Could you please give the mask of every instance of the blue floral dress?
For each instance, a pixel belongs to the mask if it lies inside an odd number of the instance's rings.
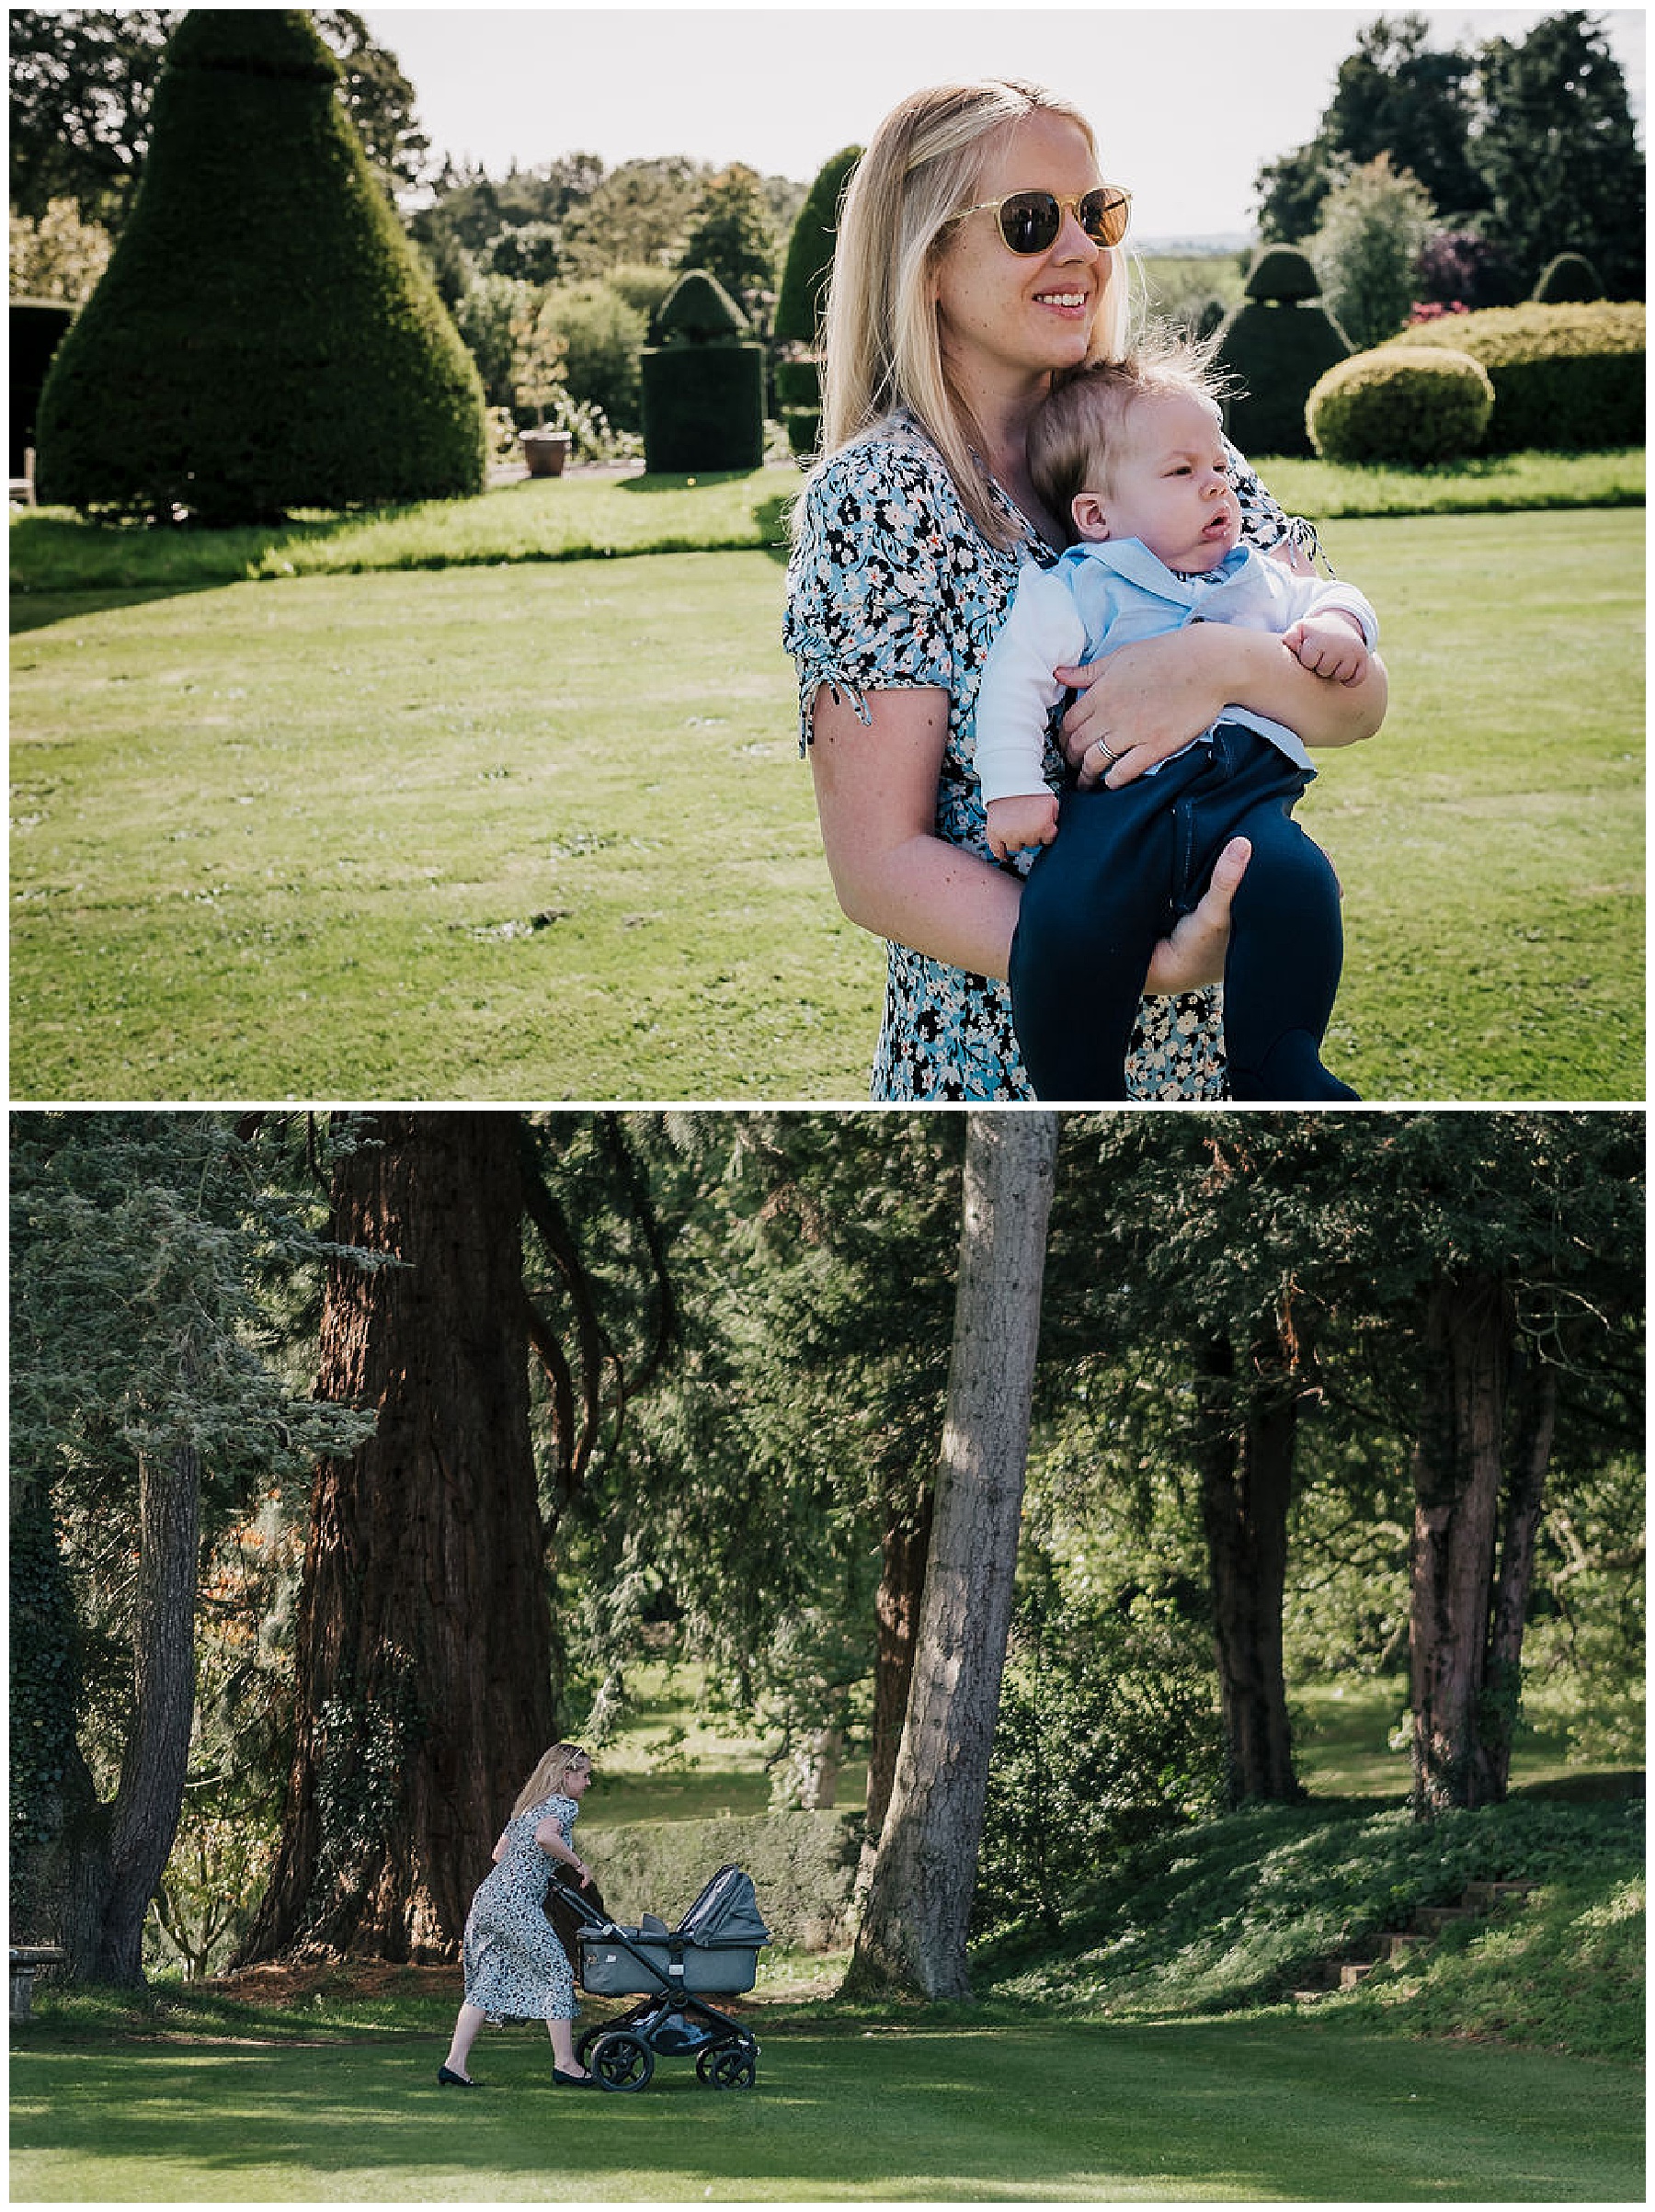
[[[910,416],[898,413],[816,467],[802,494],[789,572],[782,642],[795,661],[800,689],[802,749],[810,743],[812,705],[824,684],[871,724],[868,692],[937,686],[949,694],[949,723],[939,783],[935,834],[992,863],[974,758],[975,701],[987,653],[1009,607],[1022,560],[1051,565],[1056,556],[996,485],[989,486],[1018,535],[1010,548],[992,546],[964,510],[941,454]],[[869,1088],[875,1100],[1024,1100],[1033,1097],[1015,1043],[1007,986],[890,942],[884,1016]],[[1144,999],[1126,1068],[1130,1094],[1145,1100],[1204,1100],[1225,1096],[1219,990]],[[1237,454],[1233,469],[1247,539],[1262,547],[1307,533],[1277,507]],[[1055,737],[1048,736],[1046,775],[1056,789],[1066,772]],[[1034,855],[1024,851],[1010,865],[1023,874]]]
[[[466,2001],[496,2018],[571,2020],[577,2016],[571,1963],[543,1911],[552,1861],[535,1840],[535,1830],[544,1819],[555,1820],[567,1844],[578,1809],[576,1801],[555,1795],[511,1819],[506,1829],[506,1850],[474,1894],[463,1934],[462,1955]]]

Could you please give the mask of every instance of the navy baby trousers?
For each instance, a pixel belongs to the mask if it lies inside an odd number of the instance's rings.
[[[1009,963],[1014,1025],[1025,1067],[1038,1099],[1076,1102],[1125,1100],[1124,1062],[1153,947],[1202,898],[1219,851],[1237,834],[1251,839],[1252,856],[1234,901],[1224,980],[1224,1029],[1230,1095],[1240,1100],[1351,1100],[1358,1095],[1323,1068],[1318,1053],[1341,974],[1342,942],[1338,882],[1324,853],[1291,817],[1291,808],[1312,778],[1262,736],[1238,723],[1220,723],[1206,741],[1121,789],[1067,790],[1061,798],[1056,840],[1038,853],[1025,884]]]

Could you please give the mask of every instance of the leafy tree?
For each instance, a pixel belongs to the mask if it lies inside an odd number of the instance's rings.
[[[1618,297],[1642,296],[1644,174],[1624,77],[1597,17],[1570,11],[1542,18],[1519,41],[1496,37],[1469,51],[1431,49],[1421,17],[1376,17],[1341,68],[1337,87],[1313,140],[1261,166],[1255,179],[1261,233],[1267,241],[1297,242],[1317,227],[1324,200],[1346,171],[1387,155],[1395,169],[1413,175],[1450,226],[1479,234],[1516,267],[1512,291],[1471,302],[1481,306],[1525,296],[1548,256],[1565,246],[1589,255]]]
[[[1025,1586],[1015,1613],[995,1738],[974,1930],[986,1934],[1032,1922],[1056,1936],[1066,1911],[1112,1859],[1145,1837],[1218,1810],[1224,1802],[1224,1750],[1212,1685],[1209,1647],[1197,1624],[1142,1593],[1122,1604],[1062,1586],[1048,1561],[1029,1561],[1025,1545]]]
[[[711,274],[750,311],[775,290],[778,243],[761,181],[756,171],[737,163],[709,178],[691,216],[689,229],[677,260],[680,269],[702,268]]]
[[[1645,170],[1625,82],[1599,20],[1581,10],[1544,17],[1520,43],[1496,37],[1483,47],[1484,118],[1476,154],[1491,200],[1490,231],[1531,284],[1552,254],[1566,247],[1589,255],[1615,298],[1641,298],[1645,280]]]
[[[38,220],[54,199],[72,199],[85,220],[119,231],[142,177],[149,148],[151,108],[166,46],[185,10],[18,9],[9,13],[11,64],[10,193],[13,208]],[[414,91],[391,53],[371,38],[361,17],[348,10],[314,10],[315,27],[343,64],[338,95],[373,165],[392,186],[416,186],[424,180],[428,146],[414,118]]]
[[[113,243],[102,225],[83,221],[73,200],[63,199],[51,202],[38,221],[13,214],[10,219],[10,298],[52,301],[78,307],[89,297],[107,266]]]
[[[1363,166],[1385,155],[1394,170],[1410,173],[1444,216],[1459,219],[1489,206],[1489,188],[1476,164],[1472,135],[1479,121],[1477,61],[1460,51],[1432,48],[1430,23],[1418,14],[1380,17],[1359,33],[1356,48],[1340,65],[1333,96],[1320,123],[1323,144],[1353,166]]]
[[[339,68],[302,10],[197,11],[177,27],[157,91],[144,185],[101,283],[56,353],[39,413],[40,496],[70,504],[172,518],[177,509],[216,523],[260,519],[298,504],[333,507],[480,489],[484,468],[483,396],[474,368],[417,260],[335,95]]]
[[[346,1450],[369,1424],[355,1408],[315,1405],[295,1395],[270,1363],[271,1328],[259,1287],[270,1268],[308,1264],[323,1249],[266,1151],[223,1115],[124,1112],[18,1115],[13,1126],[12,1315],[13,1580],[12,1842],[14,1934],[55,1933],[78,1977],[123,1984],[142,1980],[143,1926],[177,1829],[191,1739],[200,1532],[245,1505],[250,1491],[318,1451]]]
[[[891,1799],[879,1839],[846,1990],[901,1987],[931,2000],[969,1999],[966,1946],[1010,1614],[1057,1131],[1056,1115],[974,1113],[968,1119],[954,1333],[919,1638]]]
[[[1413,177],[1395,170],[1387,155],[1380,154],[1333,186],[1323,201],[1318,229],[1306,248],[1320,279],[1326,306],[1358,351],[1375,346],[1402,328],[1418,291],[1416,264],[1435,222],[1430,198]]]
[[[680,267],[682,250],[707,172],[705,166],[682,155],[628,161],[609,173],[569,214],[564,227],[564,269],[569,279],[602,278],[613,265],[632,263]]]
[[[1295,245],[1312,234],[1331,182],[1333,155],[1319,138],[1261,165],[1255,176],[1255,220],[1262,244]]]

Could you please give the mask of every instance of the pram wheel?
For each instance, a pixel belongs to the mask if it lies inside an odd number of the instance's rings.
[[[636,2036],[619,2030],[600,2034],[591,2047],[588,2066],[603,2090],[633,2092],[645,2089],[654,2071],[654,2056],[647,2045]]]
[[[718,2090],[750,2089],[756,2084],[756,2058],[753,2052],[738,2045],[725,2045],[702,2053],[697,2062],[698,2074],[703,2084]]]

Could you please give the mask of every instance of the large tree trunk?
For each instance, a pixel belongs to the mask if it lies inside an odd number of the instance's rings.
[[[1196,1364],[1203,1419],[1199,1460],[1203,1512],[1214,1606],[1215,1639],[1227,1749],[1227,1796],[1232,1807],[1250,1800],[1295,1802],[1303,1795],[1294,1769],[1283,1659],[1283,1623],[1289,1510],[1293,1488],[1297,1405],[1289,1363],[1280,1343],[1255,1347],[1250,1374],[1238,1386],[1232,1345],[1216,1338],[1197,1349]]]
[[[201,1467],[198,1452],[186,1445],[166,1458],[140,1465],[140,1579],[134,1623],[134,1707],[109,1827],[108,1878],[96,1978],[122,1985],[143,1982],[142,1944],[145,1916],[173,1847],[187,1779],[195,1694],[194,1634],[199,1557]]]
[[[377,1407],[378,1431],[349,1461],[322,1464],[315,1477],[297,1632],[298,1730],[280,1853],[268,1891],[239,1956],[242,1962],[303,1951],[353,1951],[403,1962],[455,1956],[468,1905],[517,1789],[554,1736],[549,1600],[529,1418],[527,1307],[521,1275],[522,1186],[517,1116],[507,1112],[377,1116],[374,1143],[344,1158],[336,1173],[332,1233],[338,1241],[392,1251],[405,1264],[366,1272],[346,1262],[329,1270],[318,1395]]]
[[[1425,1331],[1427,1373],[1413,1465],[1415,1509],[1410,1566],[1410,1651],[1414,1807],[1421,1819],[1449,1807],[1489,1803],[1491,1779],[1480,1752],[1512,1324],[1509,1294],[1497,1279],[1444,1278],[1432,1291]]]
[[[183,1801],[194,1710],[195,1670],[194,1634],[199,1556],[201,1472],[199,1453],[185,1446],[140,1465],[137,1581],[132,1618],[132,1703],[116,1796],[103,1804],[74,1733],[71,1704],[50,1801],[33,1808],[31,1847],[22,1853],[22,1909],[33,1923],[23,1940],[53,1939],[64,1947],[71,1978],[118,1986],[143,1984],[143,1928],[172,1848]],[[43,1492],[37,1511],[45,1515],[45,1531],[29,1530],[36,1543],[51,1545],[50,1593],[63,1607],[56,1662],[66,1667],[74,1633]]]
[[[846,1989],[898,1987],[932,2000],[969,2000],[966,1944],[1011,1605],[1056,1137],[1055,1115],[978,1112],[971,1116],[967,1139],[954,1334],[919,1642],[896,1775]]]
[[[1520,1693],[1522,1641],[1546,1484],[1555,1433],[1557,1405],[1557,1369],[1531,1353],[1517,1356],[1515,1379],[1516,1418],[1506,1490],[1505,1519],[1490,1638],[1483,1738],[1478,1748],[1479,1794],[1484,1802],[1503,1802],[1509,1787],[1511,1754]]]

